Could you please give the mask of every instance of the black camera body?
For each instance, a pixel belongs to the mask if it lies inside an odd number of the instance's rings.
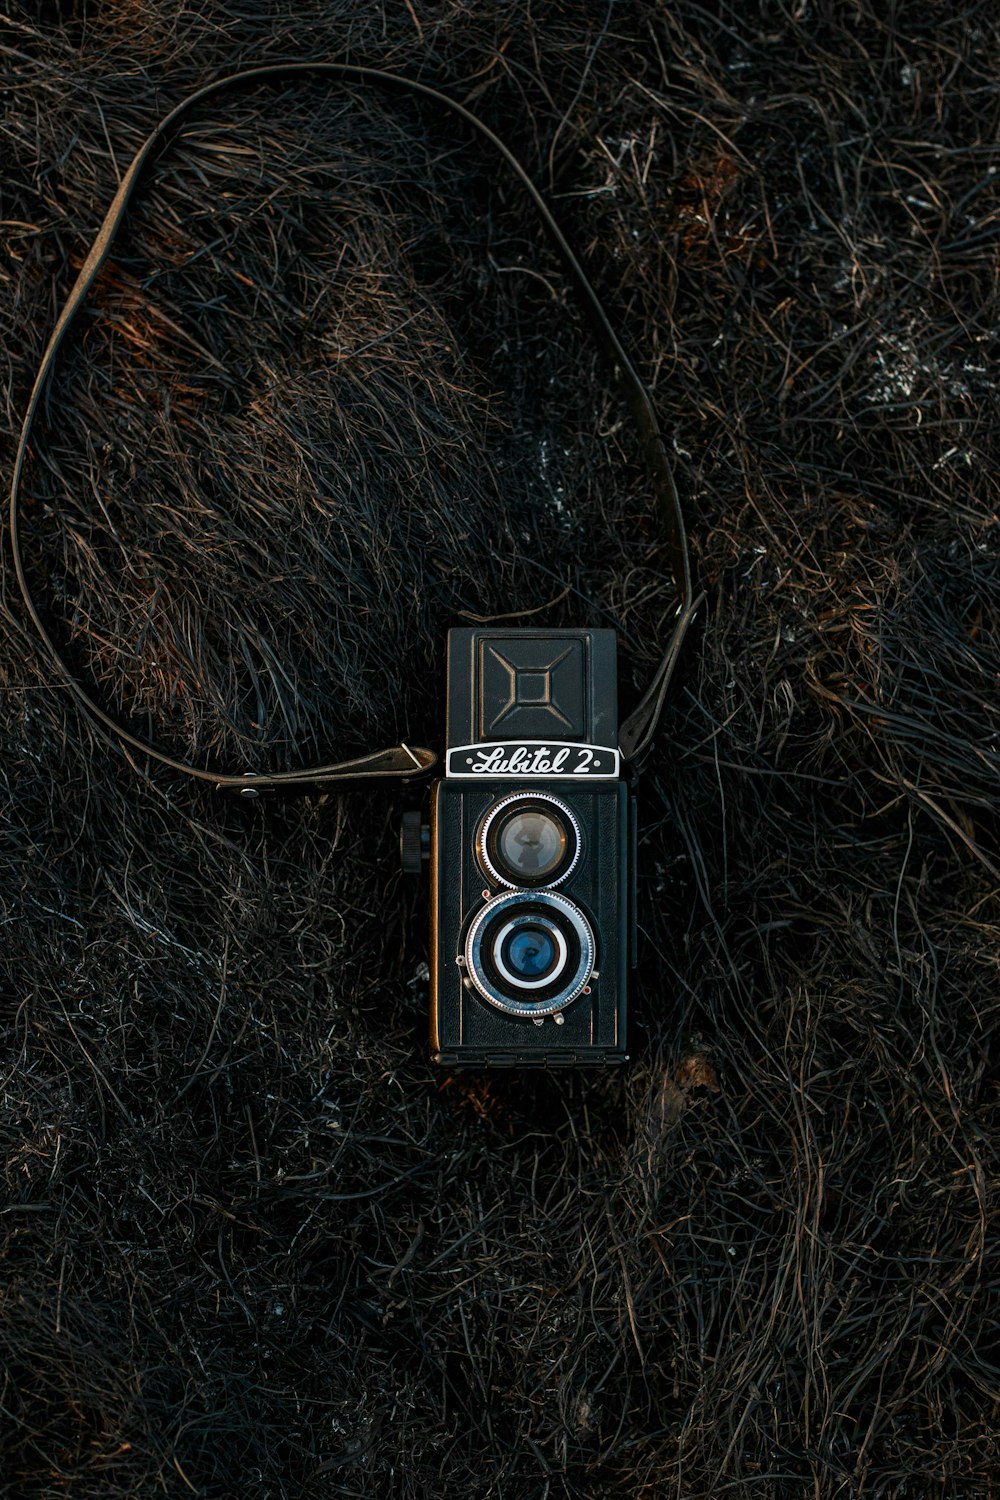
[[[452,1068],[621,1064],[626,1061],[627,977],[635,958],[635,803],[621,772],[618,738],[616,636],[614,630],[454,629],[449,634],[445,775],[433,784],[429,830],[424,835],[431,876],[430,1005],[431,1052],[435,1062]],[[412,821],[404,835],[404,864],[419,867],[419,828]]]

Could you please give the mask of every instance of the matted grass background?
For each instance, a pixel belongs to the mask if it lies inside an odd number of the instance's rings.
[[[224,69],[309,53],[406,70],[478,109],[545,186],[649,382],[673,444],[706,602],[642,790],[642,946],[631,1069],[615,1076],[442,1077],[425,1061],[425,905],[396,872],[394,795],[384,788],[249,807],[129,762],[90,732],[30,636],[5,560],[2,835],[4,1143],[0,1488],[11,1500],[324,1497],[975,1500],[995,1494],[997,1465],[996,1034],[998,983],[998,315],[1000,58],[995,7],[976,4],[437,3],[71,0],[15,6],[0,24],[0,379],[6,460],[46,336],[126,161],[169,105]],[[445,628],[484,615],[621,626],[624,707],[635,701],[673,614],[673,591],[630,429],[525,202],[482,147],[428,107],[327,84],[253,88],[207,107],[160,155],[59,365],[25,482],[33,582],[80,674],[164,747],[227,768],[301,766],[398,738],[441,744]]]

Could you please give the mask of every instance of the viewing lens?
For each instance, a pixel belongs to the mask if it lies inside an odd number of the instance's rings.
[[[580,826],[570,806],[550,792],[518,792],[503,797],[488,808],[476,834],[476,847],[480,864],[492,881],[515,888],[539,888],[557,885],[569,878],[580,860],[582,845]]]
[[[531,882],[539,881],[556,869],[564,858],[568,842],[566,829],[556,813],[537,808],[517,812],[503,823],[498,835],[497,846],[500,857],[511,874]]]
[[[541,927],[527,926],[519,929],[508,940],[504,957],[507,967],[520,977],[533,980],[543,975],[554,965],[557,949],[552,936]]]

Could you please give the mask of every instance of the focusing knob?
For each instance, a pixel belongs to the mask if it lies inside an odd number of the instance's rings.
[[[418,876],[422,873],[423,865],[429,860],[430,846],[430,828],[424,823],[419,809],[405,811],[402,816],[400,831],[400,860],[403,873]]]

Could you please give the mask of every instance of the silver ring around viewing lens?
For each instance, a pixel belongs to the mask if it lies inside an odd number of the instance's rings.
[[[582,852],[582,836],[579,822],[570,807],[560,798],[546,792],[536,792],[525,789],[504,797],[488,809],[477,836],[477,850],[480,862],[488,875],[499,884],[516,890],[524,887],[547,888],[562,884],[576,868]],[[546,813],[551,808],[549,820],[560,828],[565,841],[565,854],[554,863],[550,875],[536,863],[537,874],[522,861],[517,869],[504,862],[501,850],[495,846],[498,830],[502,840],[504,825],[520,811]]]
[[[542,1018],[563,1009],[581,994],[595,968],[596,944],[592,928],[582,910],[566,897],[550,890],[517,890],[504,892],[488,901],[477,915],[468,932],[464,952],[465,966],[469,981],[482,998],[506,1014],[528,1018]],[[529,924],[532,917],[539,928],[558,934],[556,959],[537,982],[511,973],[509,965],[497,951],[515,927]]]

